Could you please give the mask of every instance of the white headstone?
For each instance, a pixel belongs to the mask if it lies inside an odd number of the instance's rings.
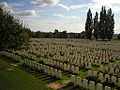
[[[84,88],[88,88],[88,80],[87,79],[83,79],[83,86]]]
[[[92,65],[90,62],[88,65],[89,70],[90,68],[91,70]]]
[[[111,90],[111,87],[105,86],[105,90]]]
[[[114,73],[114,68],[112,67],[110,67],[110,73]]]
[[[90,81],[89,85],[89,89],[91,90],[95,90],[95,82],[94,81]]]
[[[109,74],[105,74],[105,81],[106,79],[110,80],[110,75]]]
[[[92,76],[92,70],[88,70],[88,76]]]
[[[71,70],[74,74],[75,70],[75,67],[73,66],[71,66]]]
[[[79,74],[79,67],[75,67],[75,73]]]
[[[99,75],[99,79],[102,80],[103,80],[103,73],[100,72]]]
[[[75,75],[71,75],[71,82],[74,83],[75,81]]]
[[[103,90],[103,85],[101,83],[97,83],[96,90]]]
[[[76,80],[76,85],[80,86],[82,79],[81,77],[77,77]]]
[[[93,74],[95,76],[97,76],[97,71],[94,71]]]
[[[117,79],[115,78],[117,77],[113,76],[111,77],[111,81],[115,83],[116,84]]]

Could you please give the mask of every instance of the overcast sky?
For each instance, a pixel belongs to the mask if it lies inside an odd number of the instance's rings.
[[[93,18],[96,11],[100,12],[102,5],[106,6],[107,10],[108,8],[112,8],[112,10],[115,15],[115,33],[120,33],[120,25],[119,27],[120,21],[120,0],[0,0],[0,4],[2,4],[6,10],[10,11],[14,16],[19,18],[23,23],[33,31],[34,31],[53,32],[56,28],[57,29],[60,31],[66,30],[68,32],[80,32],[84,30],[86,18],[86,14],[89,8],[90,8],[93,14]]]

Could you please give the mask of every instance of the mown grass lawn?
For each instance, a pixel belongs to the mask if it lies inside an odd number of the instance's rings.
[[[43,81],[42,80],[35,77],[33,76],[35,75],[29,74],[31,73],[25,71],[24,69],[20,68],[21,67],[16,65],[18,65],[18,63],[14,63],[11,61],[5,58],[0,56],[0,90],[50,90],[50,88],[46,87],[46,85],[47,83]]]

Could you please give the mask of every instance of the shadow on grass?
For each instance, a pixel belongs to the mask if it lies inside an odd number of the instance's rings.
[[[48,75],[43,72],[44,71],[39,71],[35,70],[25,67],[22,65],[21,64],[20,68],[29,73],[35,77],[42,80],[43,81],[47,83],[56,82],[54,81],[60,80],[56,78]]]
[[[72,73],[71,73],[67,71],[63,71],[63,75],[67,75],[65,76],[70,77]]]
[[[71,83],[70,83],[65,86],[59,89],[60,90],[88,90],[79,86],[78,86],[73,87],[75,86]]]

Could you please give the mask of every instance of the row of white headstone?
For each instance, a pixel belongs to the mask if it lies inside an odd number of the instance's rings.
[[[89,70],[92,66],[92,64],[91,63],[86,61],[73,59],[69,58],[66,58],[66,60],[64,59],[60,60],[62,59],[57,59],[57,57],[53,59],[57,60],[56,61],[64,62],[67,61],[69,65],[70,64],[81,67],[85,66],[83,67],[88,69],[89,67]],[[96,63],[98,63],[97,61]]]
[[[21,62],[21,56],[16,55],[5,51],[3,51],[2,54],[4,56],[11,59],[12,60],[19,62]]]
[[[111,63],[110,62],[109,67],[112,67],[120,69],[120,61],[118,59],[118,62],[117,60],[115,64]]]
[[[100,68],[102,72],[106,72],[110,74],[115,74],[120,75],[120,61],[118,61],[117,64],[113,65],[113,63],[111,66],[111,64],[108,66],[100,66]],[[116,66],[116,67],[115,68],[115,66]]]
[[[20,51],[16,51],[17,54],[23,57],[25,57],[29,59],[34,59],[32,58],[36,57],[36,55],[30,54],[26,52]]]
[[[61,70],[57,70],[56,68],[51,67],[47,65],[36,63],[35,61],[27,60],[29,59],[24,59],[24,64],[29,67],[36,70],[41,71],[42,71],[47,74],[55,77],[59,79],[62,79],[62,71]]]
[[[79,67],[72,65],[71,65],[61,62],[53,60],[45,59],[44,62],[46,64],[58,67],[66,71],[69,71],[76,74],[79,74],[79,70],[80,72]]]
[[[64,55],[72,60],[69,61],[74,60],[78,61],[76,60],[80,61],[83,60],[81,61],[85,61],[93,63],[98,65],[99,64],[100,66],[101,63],[102,62],[106,62],[104,63],[109,62],[110,58],[111,59],[115,60],[114,56],[108,56],[110,57],[107,56],[106,58],[106,55],[97,56],[96,54],[92,54],[94,55],[90,54],[88,55],[87,53],[83,53],[82,56],[78,54],[79,55],[73,55],[73,57],[70,55],[66,55],[68,56]],[[58,57],[58,55],[53,57],[56,57],[53,59],[57,59],[56,58],[61,60],[60,56],[59,58],[60,54]],[[47,51],[46,51],[44,52],[49,52]],[[103,57],[104,56],[104,58],[100,58]],[[99,62],[99,63],[97,63],[95,62]],[[101,62],[100,62],[98,61],[102,61]],[[64,53],[66,53],[65,51]],[[77,58],[78,56],[78,60]],[[82,52],[82,51],[81,50],[81,52]],[[98,53],[98,55],[99,55],[99,54]],[[85,58],[84,59],[84,57],[85,57]],[[99,58],[98,59],[98,57],[99,57]],[[66,58],[66,60],[67,60],[67,59]],[[90,60],[91,60],[91,61],[90,62]],[[73,61],[73,63],[74,63],[74,62]]]
[[[62,71],[60,70],[58,70],[52,67],[45,65],[37,63],[34,61],[29,60],[27,59],[22,59],[24,60],[24,64],[33,69],[35,69],[41,71],[41,70],[45,72],[47,74],[53,76],[57,78],[62,79]],[[22,62],[22,60],[20,56],[12,54],[12,53],[7,52],[3,51],[2,53],[5,57],[10,58],[10,59],[15,61]]]
[[[83,79],[80,77],[74,76],[76,75],[71,75],[71,81],[74,85],[75,86],[80,86],[86,89],[93,90],[112,90],[112,88],[108,86],[104,86],[100,83],[97,83],[97,84],[93,81],[88,81],[87,79]],[[118,89],[113,89],[116,90]]]
[[[102,42],[102,43],[99,43],[94,41],[94,42],[90,42],[86,40],[85,41],[87,41],[87,45],[86,42],[83,42],[81,39],[80,42],[77,42],[75,41],[74,43],[73,40],[71,41],[70,39],[68,42],[67,40],[63,40],[62,38],[61,40],[55,39],[53,41],[52,39],[49,39],[47,40],[47,39],[42,40],[42,39],[32,40],[33,45],[35,43],[36,45],[37,43],[41,43],[44,44],[44,47],[47,43],[49,43],[49,46],[53,44],[57,44],[57,47],[58,45],[75,45],[78,46],[78,45],[83,47],[93,48],[93,47],[97,49],[98,48],[98,49],[109,48],[110,50],[113,50],[114,49],[114,50],[118,50],[119,49],[119,47],[115,47],[113,45],[110,45],[110,42],[109,45],[105,43]],[[89,45],[88,42],[89,42]],[[34,42],[33,42],[34,41]],[[113,43],[112,43],[113,44]],[[112,47],[112,48],[111,48]]]
[[[109,80],[107,81],[112,82],[117,85],[120,86],[120,78],[118,78],[114,76],[108,75],[110,74],[105,74],[101,72],[94,71],[90,70],[88,70],[88,76],[97,76],[99,80],[103,81],[104,80]]]

